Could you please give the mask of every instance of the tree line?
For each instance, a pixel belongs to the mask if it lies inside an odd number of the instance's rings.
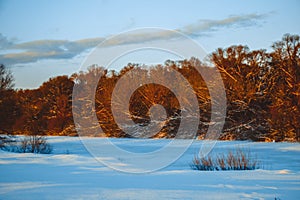
[[[207,66],[196,58],[177,61],[166,60],[164,64],[151,66],[130,63],[118,72],[93,65],[86,71],[79,72],[69,76],[59,76],[51,78],[36,89],[14,89],[13,76],[4,65],[0,65],[0,133],[11,134],[62,135],[77,136],[79,131],[84,130],[92,136],[123,137],[133,137],[122,130],[117,123],[112,108],[112,100],[113,92],[119,80],[130,72],[140,79],[146,79],[150,76],[159,76],[166,81],[174,81],[169,84],[184,84],[179,81],[175,81],[170,71],[174,70],[182,75],[192,87],[193,91],[197,98],[200,115],[199,125],[196,136],[204,139],[209,125],[216,122],[210,122],[212,112],[211,108],[212,102],[206,79],[204,82],[203,75],[210,78],[210,83],[217,89],[221,81],[214,76],[216,69],[220,72],[224,84],[227,101],[227,106],[225,122],[220,138],[226,140],[283,141],[300,141],[300,44],[299,35],[285,34],[281,40],[273,44],[271,53],[264,50],[250,50],[247,46],[237,45],[226,48],[220,48],[210,54],[209,58],[214,66]],[[149,108],[158,103],[165,108],[167,119],[157,134],[150,136],[156,138],[174,138],[179,128],[183,110],[180,107],[180,101],[191,102],[190,97],[185,95],[184,87],[178,85],[177,97],[169,88],[159,84],[146,84],[133,91],[130,101],[128,113],[122,113],[128,117],[121,122],[125,124],[129,118],[140,126],[147,126],[150,122]],[[75,129],[73,116],[78,116],[86,120],[79,125],[81,130]],[[91,112],[96,112],[97,124],[93,124],[87,119],[92,118]],[[130,89],[136,79],[132,78],[124,87]],[[72,105],[72,95],[75,95],[79,103]],[[120,90],[117,98],[127,98]],[[99,133],[95,127],[100,125],[104,133]],[[198,73],[197,68],[201,68],[202,72]],[[189,116],[191,121],[196,118]],[[123,112],[117,105],[115,109],[119,109]]]

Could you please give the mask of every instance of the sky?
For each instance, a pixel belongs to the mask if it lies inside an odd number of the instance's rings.
[[[300,13],[300,0],[274,0],[270,1],[252,0],[233,0],[223,1],[212,0],[206,1],[198,0],[189,0],[181,1],[171,0],[167,1],[155,0],[150,1],[134,0],[123,1],[119,0],[104,0],[100,1],[92,0],[81,1],[61,0],[28,0],[24,1],[16,0],[0,0],[0,62],[8,67],[13,73],[16,88],[37,88],[51,77],[59,75],[69,75],[80,70],[83,62],[98,44],[121,33],[123,37],[118,40],[112,40],[105,48],[118,48],[125,45],[140,44],[151,41],[161,41],[161,43],[175,39],[177,34],[167,34],[163,29],[172,30],[184,34],[198,44],[209,54],[220,47],[224,48],[229,46],[238,44],[247,45],[251,50],[258,49],[264,49],[271,50],[272,43],[281,39],[285,33],[300,34]],[[177,57],[173,55],[156,51],[152,61],[163,63],[167,58],[176,59]],[[145,32],[137,34],[128,34],[128,31],[151,27],[162,29],[154,34]],[[139,57],[138,62],[150,62],[150,52],[134,54]],[[122,60],[120,65],[136,61],[132,55]],[[107,53],[106,57],[111,56]]]

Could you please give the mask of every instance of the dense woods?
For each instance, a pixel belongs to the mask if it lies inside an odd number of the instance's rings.
[[[95,127],[99,124],[81,124],[81,128],[89,131],[91,136],[126,137],[133,137],[124,132],[115,121],[111,106],[112,93],[118,81],[127,73],[131,71],[137,74],[140,79],[147,79],[148,74],[159,74],[163,80],[173,80],[176,85],[182,83],[171,78],[171,69],[180,73],[192,87],[197,98],[200,114],[200,120],[197,134],[198,138],[204,138],[211,118],[211,100],[207,84],[194,67],[201,67],[204,72],[205,76],[213,76],[213,71],[218,69],[223,79],[227,100],[227,107],[225,123],[220,139],[266,141],[300,141],[300,43],[299,36],[286,34],[281,41],[275,42],[270,53],[264,50],[256,50],[252,51],[246,46],[239,45],[217,50],[210,54],[210,59],[215,67],[207,67],[196,58],[192,58],[188,60],[176,61],[167,60],[163,65],[147,66],[130,63],[119,72],[107,70],[101,67],[91,66],[88,71],[80,72],[69,76],[60,76],[51,78],[37,89],[29,90],[15,90],[13,84],[13,78],[10,72],[1,64],[0,69],[0,132],[8,134],[66,135],[75,136],[79,130],[75,130],[73,115],[77,115],[86,119],[92,117],[91,112],[95,111],[100,125],[104,133],[98,133]],[[134,91],[130,99],[130,112],[126,114],[137,124],[144,126],[150,123],[149,108],[156,103],[161,105],[166,109],[167,119],[159,133],[151,136],[157,138],[174,138],[181,121],[182,110],[179,103],[180,99],[188,102],[189,98],[182,95],[177,96],[165,86],[157,84],[146,84]],[[80,100],[80,104],[72,105],[72,94]],[[210,77],[217,88],[219,83],[218,79]],[[74,87],[78,93],[73,94]],[[93,94],[93,90],[95,95],[88,96],[85,94]],[[127,89],[131,87],[128,81]]]

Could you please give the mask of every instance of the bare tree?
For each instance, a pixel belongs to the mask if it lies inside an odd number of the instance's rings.
[[[7,134],[11,132],[11,127],[15,120],[15,115],[14,117],[16,107],[15,103],[16,99],[15,91],[13,90],[14,84],[14,79],[11,72],[2,64],[0,64],[0,120],[0,133],[3,132],[1,133]]]
[[[0,92],[4,91],[5,90],[9,90],[13,89],[14,85],[14,79],[11,72],[8,70],[6,68],[3,64],[0,64]]]

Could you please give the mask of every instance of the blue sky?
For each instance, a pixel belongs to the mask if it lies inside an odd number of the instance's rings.
[[[248,45],[252,49],[269,48],[274,41],[280,40],[284,33],[300,34],[300,13],[300,1],[296,0],[278,1],[280,0],[267,1],[255,0],[243,1],[239,0],[219,1],[212,0],[208,1],[193,1],[189,0],[181,1],[132,1],[121,1],[108,0],[96,1],[92,0],[80,1],[63,0],[59,1],[42,0],[38,1],[28,0],[24,1],[16,0],[0,0],[0,62],[9,67],[14,75],[17,88],[35,88],[51,77],[63,74],[71,74],[77,71],[90,50],[106,38],[122,32],[138,28],[155,27],[179,31],[189,36],[198,43],[209,53],[219,47],[227,47],[234,44]],[[143,40],[147,41],[152,38],[145,33]],[[136,41],[131,37],[130,42],[143,42],[142,40]],[[119,42],[117,45],[126,45]]]

